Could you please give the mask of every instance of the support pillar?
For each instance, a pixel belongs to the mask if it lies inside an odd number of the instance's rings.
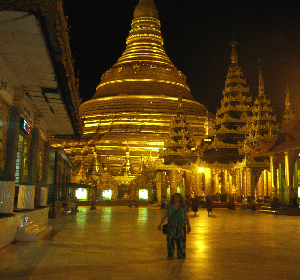
[[[43,164],[42,175],[41,186],[38,193],[39,195],[37,201],[38,206],[43,207],[47,206],[48,189],[49,185],[49,166],[50,146],[50,140],[52,136],[52,132],[51,131],[47,131],[46,136],[46,141],[44,145],[44,153]]]
[[[282,164],[280,163],[279,162],[277,173],[277,182],[279,195],[279,199],[282,205],[284,205],[285,201],[285,184],[286,186],[283,176]]]
[[[161,174],[161,195],[165,197],[166,199],[167,191],[167,176],[165,171],[162,171]]]
[[[39,135],[39,130],[41,122],[42,116],[41,114],[36,114],[35,112],[34,125],[35,127],[31,131],[30,154],[28,168],[28,179],[24,185],[19,185],[19,191],[17,209],[34,209],[35,189],[37,181],[38,163],[38,157]],[[33,205],[31,204],[33,200]]]
[[[232,196],[233,192],[232,193],[233,179],[231,173],[227,171],[228,177],[228,192],[230,197]]]
[[[191,196],[192,179],[192,172],[190,171],[186,171],[186,178],[185,193],[186,196],[189,197]]]
[[[5,214],[12,215],[13,213],[14,200],[15,190],[15,181],[0,181],[0,214]]]
[[[219,189],[219,182],[217,169],[214,169],[212,179],[213,177],[213,195],[215,195],[220,192]]]
[[[205,168],[204,175],[205,173],[205,194],[206,198],[208,196],[213,196],[213,191],[212,176],[212,172],[211,168]]]
[[[238,196],[242,196],[243,194],[242,195],[241,180],[241,174],[240,169],[237,169],[236,172],[236,186],[237,194]]]
[[[200,177],[201,173],[196,169],[195,172],[195,197],[200,197],[202,195],[201,186]]]
[[[293,205],[296,206],[296,204],[299,208],[298,197],[298,158],[295,162],[294,167],[295,168],[294,171],[294,198]]]
[[[266,182],[265,177],[265,171],[262,171],[260,174],[257,185],[257,197],[259,198],[261,196],[263,200],[264,194],[264,187]]]
[[[35,185],[19,185],[18,203],[17,206],[18,209],[23,209],[30,210],[34,209],[35,190]]]
[[[274,165],[274,156],[271,155],[270,158],[270,164],[271,182],[271,190],[270,201],[273,201],[274,198],[278,198],[278,194],[277,179],[277,171]]]
[[[34,120],[34,127],[31,131],[30,153],[28,168],[28,183],[31,185],[36,185],[37,180],[38,164],[38,158],[39,138],[39,131],[41,123],[42,115],[40,114],[35,113]]]
[[[221,181],[221,193],[223,196],[226,192],[226,181],[225,183],[226,178],[225,174],[226,170],[222,170],[220,171]]]
[[[157,171],[156,176],[156,186],[157,198],[157,202],[160,203],[161,203],[161,194],[162,196],[161,187],[161,178],[162,173],[161,171]]]
[[[10,109],[8,122],[8,126],[6,140],[5,158],[3,171],[0,177],[0,213],[8,214],[12,214],[13,210],[15,190],[15,172],[17,155],[18,147],[19,134],[20,116],[23,104],[24,96],[26,92],[22,87],[14,87],[14,94],[13,103]]]
[[[250,196],[252,205],[253,204],[255,204],[255,182],[254,173],[252,168],[246,168],[246,182],[247,192],[247,196]]]
[[[268,196],[269,183],[268,180],[268,171],[265,169],[263,172],[264,179],[263,182],[263,197],[266,196]]]
[[[286,190],[286,205],[296,205],[294,198],[298,196],[295,190],[297,188],[297,184],[296,181],[298,180],[294,180],[294,173],[297,174],[296,170],[295,169],[295,165],[297,165],[298,155],[299,153],[296,151],[289,151],[285,152],[285,166]]]
[[[171,170],[170,173],[170,196],[171,196],[177,192],[178,180],[178,171],[176,170]]]

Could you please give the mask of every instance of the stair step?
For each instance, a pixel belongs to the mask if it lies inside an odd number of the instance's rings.
[[[37,242],[52,231],[52,225],[47,225],[49,224],[43,225],[41,226],[36,223],[33,223],[31,224],[24,228],[26,229],[19,232],[19,230],[15,237],[14,241]]]

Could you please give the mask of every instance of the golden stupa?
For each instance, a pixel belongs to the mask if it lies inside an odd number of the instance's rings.
[[[163,47],[163,39],[161,34],[157,8],[152,0],[140,0],[134,11],[130,32],[126,42],[127,46],[122,55],[112,67],[104,73],[92,99],[80,105],[80,112],[84,122],[84,134],[80,141],[66,141],[64,147],[78,171],[78,177],[83,176],[82,172],[92,168],[95,153],[100,166],[105,162],[110,173],[115,176],[121,173],[125,165],[130,165],[130,174],[138,173],[142,161],[154,161],[158,158],[159,152],[163,148],[174,116],[178,111],[178,100],[180,95],[182,109],[189,119],[195,141],[200,141],[204,133],[204,125],[206,120],[207,110],[203,105],[195,101],[186,82],[186,77],[176,68],[168,57]]]

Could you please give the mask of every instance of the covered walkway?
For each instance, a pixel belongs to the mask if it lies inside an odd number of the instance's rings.
[[[300,222],[299,217],[281,216],[243,210],[213,209],[213,217],[208,217],[205,209],[200,209],[197,217],[193,217],[192,212],[190,218],[192,230],[187,239],[187,259],[167,259],[165,236],[156,229],[163,212],[153,207],[130,208],[125,206],[118,206],[106,207],[102,206],[92,211],[87,207],[79,207],[80,212],[75,215],[67,215],[60,219],[50,221],[53,225],[53,234],[38,243],[17,242],[0,250],[0,279],[49,279],[53,280],[60,279],[82,280],[86,279],[125,280],[138,280],[149,279],[153,280],[180,279],[194,280],[239,279],[300,279],[299,251],[300,245]]]

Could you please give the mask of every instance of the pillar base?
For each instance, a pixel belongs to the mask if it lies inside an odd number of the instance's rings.
[[[15,181],[0,181],[0,213],[7,214],[13,214],[14,199],[15,191]]]
[[[38,206],[43,207],[47,206],[48,191],[48,187],[41,187],[39,193]]]
[[[19,185],[18,203],[17,206],[18,209],[25,209],[29,210],[34,209],[35,190],[35,185]]]

